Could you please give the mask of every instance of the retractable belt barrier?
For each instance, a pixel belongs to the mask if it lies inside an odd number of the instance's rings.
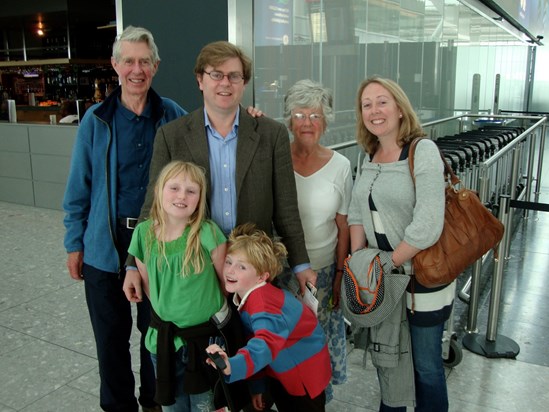
[[[532,202],[514,200],[510,200],[510,207],[514,208],[532,210],[547,212],[549,212],[549,204],[544,203]]]

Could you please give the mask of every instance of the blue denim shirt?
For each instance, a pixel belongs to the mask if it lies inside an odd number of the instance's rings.
[[[123,137],[118,139],[117,150],[118,163],[117,176],[117,201],[118,217],[138,217],[145,197],[149,178],[149,168],[152,155],[154,138],[156,133],[155,122],[152,116],[152,108],[149,101],[140,116],[125,107],[117,98],[117,109],[115,113],[116,135]]]

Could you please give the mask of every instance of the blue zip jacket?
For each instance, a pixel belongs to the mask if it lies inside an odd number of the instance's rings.
[[[70,171],[67,182],[63,203],[63,208],[66,213],[64,220],[66,231],[64,243],[67,253],[79,251],[84,251],[83,262],[103,271],[118,273],[120,269],[120,263],[114,240],[117,221],[117,138],[114,125],[114,115],[116,107],[116,101],[122,93],[119,86],[108,97],[104,102],[94,105],[87,110],[79,127],[72,155]],[[166,123],[188,113],[172,100],[160,97],[154,90],[149,89],[148,98],[152,105],[152,117],[155,121],[156,130]]]

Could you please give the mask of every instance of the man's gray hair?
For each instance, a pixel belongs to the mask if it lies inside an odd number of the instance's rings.
[[[113,57],[118,63],[121,57],[121,44],[123,41],[134,42],[143,42],[147,44],[151,52],[151,58],[153,65],[160,61],[159,53],[152,34],[150,31],[142,27],[135,27],[130,25],[119,35],[117,36],[113,45]]]

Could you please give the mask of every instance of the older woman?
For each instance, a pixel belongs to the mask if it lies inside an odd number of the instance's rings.
[[[409,100],[399,85],[390,80],[375,77],[363,81],[358,90],[356,111],[357,119],[357,141],[369,155],[363,165],[361,175],[355,184],[349,214],[351,250],[355,251],[367,246],[391,252],[394,267],[404,266],[409,274],[411,258],[421,250],[427,248],[436,242],[442,230],[444,218],[444,189],[443,166],[437,146],[428,139],[421,140],[416,147],[414,171],[416,183],[414,188],[407,159],[409,144],[414,138],[425,135]],[[448,411],[448,399],[441,351],[442,335],[445,321],[450,315],[455,293],[455,283],[428,290],[412,280],[407,291],[407,319],[409,323],[414,367],[416,411]],[[384,388],[384,377],[380,376],[382,399],[380,411],[405,411],[405,402],[399,403],[390,400],[406,398],[398,393],[394,394],[395,388],[403,388],[402,377],[397,377],[395,382],[386,382]]]
[[[343,263],[349,251],[349,231],[347,223],[347,214],[352,188],[350,161],[342,155],[321,145],[320,140],[327,127],[328,121],[333,119],[332,97],[331,92],[320,84],[309,80],[300,80],[289,89],[285,98],[285,119],[294,139],[290,146],[298,196],[298,205],[304,231],[306,246],[312,267],[317,273],[317,297],[319,301],[318,318],[327,336],[333,372],[331,384],[343,384],[346,380],[346,339],[344,319],[339,306]],[[326,391],[327,402],[332,398],[332,388],[330,384]]]

